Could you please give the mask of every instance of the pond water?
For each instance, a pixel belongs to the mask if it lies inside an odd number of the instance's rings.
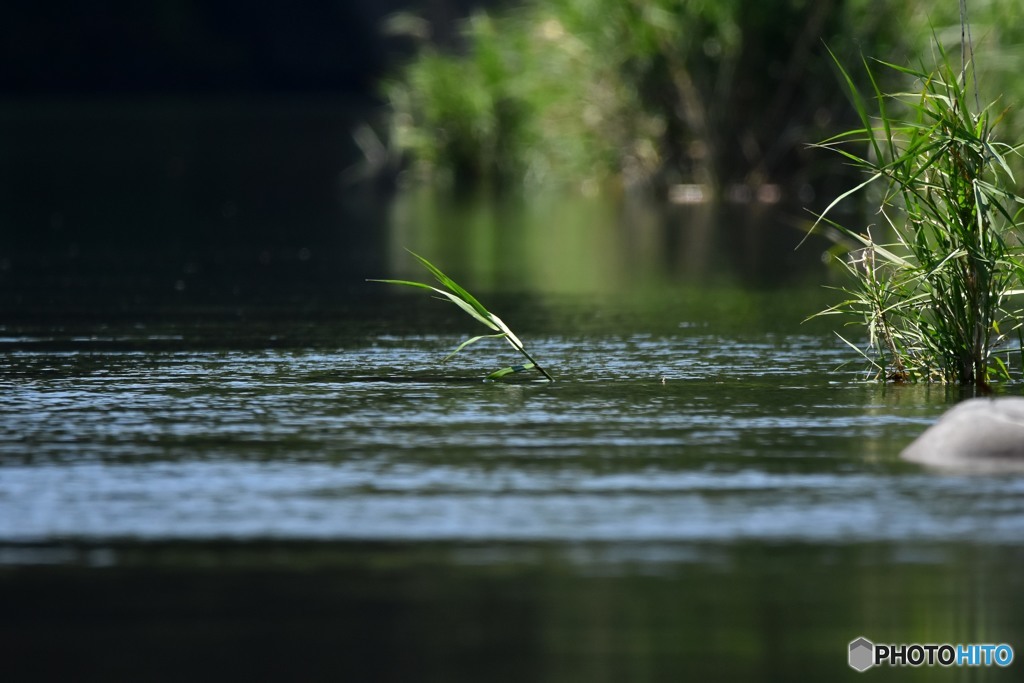
[[[842,343],[794,315],[819,298],[815,290],[763,293],[703,290],[717,305],[668,314],[672,301],[689,301],[686,286],[656,301],[494,295],[494,304],[558,381],[482,382],[481,376],[512,359],[508,346],[479,344],[440,364],[473,323],[425,296],[377,285],[359,292],[369,303],[347,310],[346,320],[308,325],[290,319],[7,328],[0,357],[0,589],[11,608],[0,621],[30,663],[51,647],[96,658],[102,676],[140,672],[170,679],[194,668],[255,676],[267,668],[311,678],[358,675],[381,680],[671,680],[687,674],[735,680],[847,676],[845,645],[860,634],[879,642],[1021,642],[1024,478],[940,475],[898,461],[897,452],[959,396],[945,389],[867,384]],[[771,324],[757,327],[720,320],[719,308],[773,306]],[[103,659],[111,638],[141,654]],[[66,665],[38,658],[34,665],[59,676]],[[985,678],[1006,672],[977,669],[967,674]]]
[[[382,319],[379,334],[328,349],[150,351],[101,348],[167,340],[140,332],[68,339],[75,351],[32,350],[32,337],[6,340],[19,348],[2,357],[4,408],[0,429],[0,537],[21,543],[57,539],[250,539],[732,542],[746,540],[837,542],[913,540],[1015,542],[1024,526],[1024,478],[939,476],[900,463],[896,453],[949,404],[946,392],[859,383],[856,371],[836,372],[849,353],[841,343],[813,335],[723,335],[685,327],[670,335],[627,331],[620,336],[541,336],[532,349],[559,377],[559,381],[482,382],[495,358],[514,362],[501,346],[474,348],[444,367],[439,362],[460,340],[453,336],[395,336]]]
[[[577,202],[548,197],[479,203],[408,192],[382,208],[365,196],[336,203],[328,192],[344,168],[318,140],[348,140],[330,108],[307,113],[277,108],[264,115],[172,114],[81,117],[68,129],[61,114],[14,117],[25,151],[83,136],[115,151],[112,162],[91,172],[7,161],[6,174],[29,186],[62,188],[52,206],[7,188],[4,219],[28,227],[0,239],[0,638],[14,680],[115,680],[248,679],[430,681],[838,680],[859,675],[847,665],[847,646],[859,636],[886,643],[1005,643],[1024,648],[1024,477],[946,475],[899,461],[898,452],[962,395],[955,389],[870,384],[826,319],[803,320],[835,299],[816,243],[794,251],[805,226],[799,212],[748,204],[718,214],[708,207],[661,207],[625,200]],[[365,277],[423,277],[405,247],[435,259],[508,321],[557,381],[482,382],[482,376],[517,359],[508,345],[482,342],[443,364],[444,355],[479,329],[461,311],[416,291],[363,282]],[[1017,661],[1008,668],[882,669],[867,674],[885,679],[1009,680],[1019,678]],[[273,174],[237,170],[284,119],[291,121]],[[104,203],[104,186],[133,187],[131,207]],[[315,178],[291,174],[286,160],[302,156]],[[95,222],[89,240],[71,238]]]

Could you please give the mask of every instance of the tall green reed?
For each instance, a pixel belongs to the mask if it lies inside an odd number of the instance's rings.
[[[966,57],[958,70],[939,45],[937,67],[933,72],[877,61],[920,85],[919,91],[883,95],[869,61],[863,60],[872,89],[868,100],[861,95],[849,73],[833,55],[862,125],[818,144],[837,153],[868,176],[864,181],[836,198],[816,221],[832,226],[856,245],[843,263],[854,284],[841,288],[847,298],[817,315],[844,314],[856,316],[868,330],[868,345],[863,349],[843,338],[868,360],[878,377],[896,381],[935,381],[988,386],[989,380],[1010,378],[1006,364],[992,352],[1014,332],[1020,337],[1021,315],[1011,300],[1020,290],[1024,270],[1020,236],[1021,199],[1012,190],[1016,183],[1007,159],[1021,149],[998,141],[993,133],[1000,117],[992,104],[981,110],[971,84]],[[844,198],[877,187],[879,225],[857,229],[841,226],[828,215]]]
[[[473,337],[459,344],[443,361],[447,361],[468,346],[484,339],[493,338],[504,339],[525,357],[527,362],[502,368],[489,374],[486,379],[491,380],[498,379],[514,373],[535,369],[548,381],[554,381],[552,376],[534,359],[511,329],[496,315],[485,308],[474,296],[425,258],[417,254],[410,252],[426,269],[432,273],[443,289],[429,284],[413,281],[393,279],[371,279],[370,281],[414,287],[433,291],[456,305],[473,318],[491,330],[493,334],[486,334]]]

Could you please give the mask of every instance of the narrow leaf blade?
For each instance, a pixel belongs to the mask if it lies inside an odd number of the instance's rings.
[[[488,380],[496,380],[511,374],[527,371],[534,368],[535,364],[531,362],[528,362],[523,364],[515,365],[503,368],[489,374],[485,379]]]

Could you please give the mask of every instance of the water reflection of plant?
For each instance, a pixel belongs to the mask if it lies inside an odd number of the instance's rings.
[[[470,338],[459,345],[444,359],[446,361],[473,343],[488,338],[503,338],[527,359],[526,363],[502,368],[489,374],[486,379],[492,380],[501,378],[511,374],[536,369],[547,381],[553,381],[553,377],[528,353],[523,344],[505,323],[496,315],[488,310],[470,293],[445,274],[428,260],[410,251],[415,258],[431,272],[444,289],[427,284],[413,281],[390,279],[374,279],[370,281],[408,286],[430,290],[446,298],[495,333]]]
[[[856,242],[857,250],[842,263],[853,276],[853,285],[843,289],[848,298],[823,312],[857,315],[868,328],[869,348],[861,351],[881,377],[896,381],[943,381],[986,386],[991,378],[1009,379],[1008,367],[992,352],[1014,330],[1020,338],[1021,315],[1007,303],[1019,290],[1024,272],[1020,246],[1021,209],[1014,209],[1024,201],[1008,189],[1016,182],[1007,159],[1021,150],[995,140],[994,129],[1001,118],[992,106],[980,110],[966,52],[959,69],[953,66],[947,54],[939,48],[939,63],[935,72],[883,64],[921,84],[919,93],[883,94],[867,61],[865,67],[873,87],[871,99],[878,111],[870,110],[846,69],[839,67],[863,126],[822,142],[821,146],[837,152],[869,177],[831,203],[825,214],[845,197],[879,183],[884,185],[878,213],[885,224],[873,231],[850,229],[837,224],[824,215],[820,218]],[[878,243],[877,234],[892,234],[892,242]],[[851,151],[864,144],[867,152]]]

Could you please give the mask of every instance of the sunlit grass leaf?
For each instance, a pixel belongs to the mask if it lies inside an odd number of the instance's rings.
[[[413,256],[433,274],[437,280],[459,298],[469,305],[478,315],[480,319],[486,319],[491,315],[481,303],[466,290],[445,274],[425,258],[411,251],[409,253]]]
[[[370,281],[408,286],[431,290],[446,298],[483,324],[493,330],[498,331],[499,327],[490,320],[489,314],[480,314],[476,308],[453,292],[448,292],[424,283],[410,281],[390,279],[371,279]]]
[[[406,286],[433,291],[456,305],[476,320],[496,333],[475,336],[459,344],[444,360],[445,362],[467,347],[481,340],[491,338],[504,338],[515,349],[528,359],[528,363],[505,368],[489,375],[486,379],[497,379],[513,372],[519,372],[530,369],[535,369],[543,375],[546,380],[553,381],[552,376],[534,360],[526,350],[522,342],[500,318],[489,311],[470,293],[424,257],[410,251],[413,256],[430,272],[444,289],[424,283],[399,279],[373,279],[369,281]]]

